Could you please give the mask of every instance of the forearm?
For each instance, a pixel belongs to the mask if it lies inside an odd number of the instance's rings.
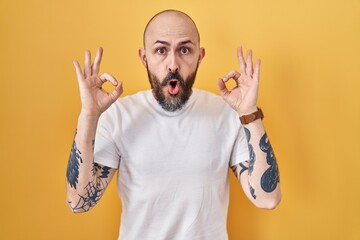
[[[275,156],[261,120],[259,119],[255,121],[245,125],[244,126],[249,148],[250,157],[249,161],[244,162],[233,168],[245,192],[251,201],[257,206],[261,208],[272,209],[281,201],[281,195],[279,179],[279,171]]]
[[[75,212],[81,212],[90,210],[94,204],[84,205],[85,200],[91,191],[96,191],[96,189],[90,189],[96,186],[97,181],[95,171],[95,166],[93,161],[94,157],[94,141],[97,127],[98,117],[91,117],[81,113],[78,119],[77,128],[67,168],[67,201],[71,209]]]

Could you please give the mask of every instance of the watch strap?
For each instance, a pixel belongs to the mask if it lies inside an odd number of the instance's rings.
[[[258,109],[257,111],[250,114],[241,116],[240,118],[240,122],[243,124],[247,124],[252,122],[256,120],[261,118],[262,120],[264,117],[262,110],[260,108],[256,108]]]

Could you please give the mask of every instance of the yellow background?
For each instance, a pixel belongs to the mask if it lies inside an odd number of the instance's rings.
[[[228,229],[231,240],[244,239],[268,240],[293,239],[360,239],[360,151],[360,106],[360,59],[360,0],[329,1],[319,0],[264,0],[204,1],[188,0],[176,1],[154,0],[150,1],[36,0],[0,1],[0,158],[1,162],[0,185],[0,239],[117,239],[121,206],[116,193],[114,181],[96,208],[87,214],[75,215],[68,209],[65,198],[65,180],[66,168],[80,107],[78,88],[72,63],[73,58],[83,62],[83,53],[88,48],[94,53],[98,45],[104,48],[102,71],[108,71],[124,82],[125,96],[148,87],[147,75],[137,56],[137,50],[142,44],[142,31],[148,19],[157,12],[169,8],[183,10],[193,17],[199,28],[206,56],[199,69],[196,86],[217,93],[217,79],[230,70],[237,68],[236,49],[238,45],[253,49],[254,55],[262,60],[259,104],[265,112],[264,121],[280,166],[283,200],[275,211],[258,210],[249,203],[231,175],[231,201],[229,210]]]

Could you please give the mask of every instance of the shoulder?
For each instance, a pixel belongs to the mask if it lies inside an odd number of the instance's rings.
[[[101,116],[102,119],[106,119],[108,121],[118,121],[125,116],[130,114],[134,114],[136,112],[140,112],[147,108],[148,104],[149,94],[151,94],[151,90],[147,90],[143,91],[140,91],[134,94],[123,97],[116,100]]]
[[[194,88],[194,92],[197,96],[197,99],[198,105],[202,106],[217,112],[226,112],[230,113],[235,112],[223,99],[222,97],[214,93],[205,90],[195,89]]]
[[[220,99],[222,98],[218,95],[212,92],[205,90],[195,88],[194,87],[193,92],[199,96],[213,99]]]
[[[111,105],[107,111],[110,112],[115,112],[121,109],[122,111],[127,109],[131,109],[133,110],[147,104],[149,94],[151,94],[151,90],[147,90],[143,91],[140,91],[134,94],[125,96],[120,98],[115,101],[113,105]]]
[[[240,122],[239,123],[238,115],[235,110],[233,110],[229,104],[224,101],[222,97],[214,93],[207,91],[203,90],[195,89],[194,93],[197,95],[196,106],[196,110],[200,114],[204,116],[210,117],[210,118],[220,122],[229,124],[233,128],[238,127]]]

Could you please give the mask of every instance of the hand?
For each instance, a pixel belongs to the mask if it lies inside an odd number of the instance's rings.
[[[218,79],[218,87],[223,98],[240,116],[248,114],[257,111],[257,107],[258,89],[259,83],[260,61],[259,59],[256,60],[254,69],[253,70],[252,55],[252,51],[248,49],[246,62],[243,57],[242,46],[237,51],[237,55],[240,68],[240,73],[235,70],[231,71],[222,78]],[[234,87],[230,92],[227,88],[225,83],[231,79],[234,79],[236,83],[236,87]]]
[[[121,81],[120,84],[113,76],[108,73],[105,73],[99,76],[100,65],[102,57],[103,49],[99,47],[96,56],[93,63],[91,63],[91,56],[90,51],[86,50],[85,55],[84,72],[82,72],[81,68],[77,60],[74,60],[73,64],[74,64],[79,85],[82,108],[81,112],[89,116],[93,116],[98,117],[112,104],[116,101],[123,91],[122,85]],[[108,93],[102,87],[103,84],[108,81],[116,88],[112,92]]]

